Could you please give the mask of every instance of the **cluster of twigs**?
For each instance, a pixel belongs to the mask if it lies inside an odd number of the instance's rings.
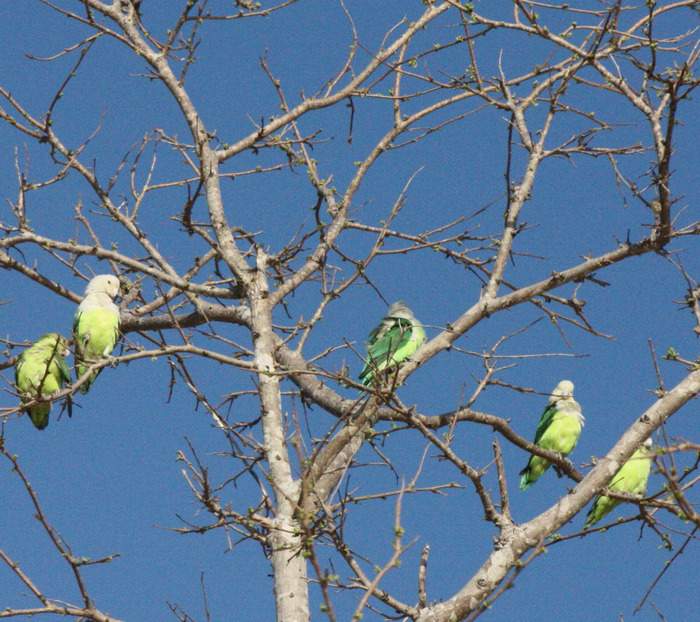
[[[0,84],[0,119],[25,140],[35,141],[52,160],[54,174],[38,180],[15,151],[17,193],[0,225],[0,267],[45,287],[47,293],[77,303],[81,297],[32,259],[39,251],[74,280],[88,280],[91,260],[106,261],[128,290],[122,304],[123,351],[87,370],[164,358],[170,371],[169,393],[183,385],[227,441],[230,476],[214,482],[200,450],[189,444],[179,455],[184,480],[207,517],[196,523],[183,517],[175,530],[184,534],[223,530],[231,548],[248,539],[258,543],[272,564],[278,620],[308,620],[310,586],[318,586],[328,620],[343,619],[333,602],[336,589],[358,591],[353,620],[369,609],[386,616],[428,621],[475,619],[510,586],[544,548],[624,523],[627,519],[562,538],[556,533],[601,490],[640,443],[700,392],[698,362],[672,350],[665,357],[686,369],[685,379],[669,390],[658,371],[657,401],[630,426],[608,454],[584,474],[562,456],[538,447],[515,431],[506,417],[476,409],[486,387],[541,394],[546,388],[514,386],[504,380],[504,371],[529,357],[500,354],[503,343],[531,326],[497,339],[489,351],[465,351],[459,339],[498,312],[529,305],[564,334],[562,325],[607,338],[586,315],[582,288],[608,286],[600,275],[608,267],[648,253],[673,261],[688,285],[687,305],[700,332],[700,287],[667,248],[674,240],[700,235],[700,222],[679,218],[678,196],[673,192],[674,142],[685,105],[700,82],[694,74],[700,54],[695,30],[657,36],[656,23],[664,17],[697,10],[694,0],[582,8],[565,4],[513,0],[511,14],[457,0],[428,0],[416,18],[395,24],[377,50],[365,50],[349,9],[340,1],[351,34],[349,52],[341,68],[314,95],[292,95],[267,59],[260,62],[278,101],[275,115],[264,112],[248,132],[234,138],[212,131],[195,104],[186,80],[209,24],[284,15],[296,0],[275,3],[238,1],[229,13],[218,13],[204,0],[183,0],[181,14],[163,36],[149,29],[150,2],[76,0],[72,9],[45,2],[59,14],[90,29],[89,36],[38,62],[75,59],[41,114]],[[342,339],[313,354],[307,344],[329,308],[352,288],[364,284],[382,295],[368,268],[389,256],[435,253],[479,280],[479,295],[382,384],[365,390],[344,367],[331,367],[339,351],[356,360],[363,353]],[[420,233],[405,231],[397,223],[418,171],[409,177],[380,222],[366,221],[353,208],[370,172],[382,158],[473,118],[487,108],[507,118],[501,218],[494,218],[491,204],[446,222],[431,221]],[[645,206],[644,234],[523,283],[507,274],[509,263],[528,252],[516,242],[528,226],[525,216],[543,164],[554,158],[607,160],[624,200]],[[101,130],[98,126],[80,141],[56,129],[62,102],[85,60],[108,37],[144,61],[146,78],[160,83],[178,107],[191,135],[186,139],[156,128],[125,154],[109,179],[101,177],[86,152]],[[408,495],[440,495],[469,485],[478,497],[485,517],[499,531],[491,554],[458,592],[439,604],[431,602],[426,587],[429,547],[421,553],[415,602],[404,602],[380,586],[414,542],[405,542],[401,508]],[[263,231],[240,227],[227,206],[222,184],[247,176],[260,180],[304,171],[312,216],[286,244],[274,249]],[[691,494],[698,482],[699,447],[693,439],[665,439],[655,463],[666,485],[643,500],[608,493],[638,506],[638,517],[668,545],[673,533],[693,542],[700,518]],[[402,403],[395,391],[417,368],[447,351],[480,359],[484,370],[460,408],[436,415]],[[571,482],[573,491],[539,516],[518,524],[511,514],[502,442],[549,459]],[[67,562],[81,594],[82,605],[67,605],[47,597],[17,562],[0,549],[0,558],[40,603],[34,609],[1,608],[0,618],[51,612],[96,621],[114,620],[95,607],[80,571],[84,565],[110,562],[114,555],[94,561],[75,556],[50,523],[16,457],[3,445],[1,451],[23,484],[56,551]],[[321,156],[325,137],[315,112],[335,108],[348,117],[348,143],[366,103],[389,106],[390,120],[342,188]],[[391,499],[395,505],[390,551],[383,562],[372,562],[345,537],[353,506]],[[56,236],[31,220],[33,199],[71,177],[91,193],[92,209],[76,199],[72,215],[77,228],[73,239]],[[480,52],[488,38],[501,32],[538,40],[549,54],[522,73],[509,75],[502,58],[492,64]],[[160,247],[158,232],[143,224],[148,205],[175,192],[182,200],[168,215],[179,227],[188,269],[177,269]],[[632,109],[644,128],[632,141],[618,141],[615,122],[577,102],[581,90],[613,97]],[[486,426],[495,432],[492,464],[477,467],[453,446],[455,429],[464,425]],[[383,439],[417,430],[427,447],[408,482],[382,450]],[[365,449],[396,477],[396,487],[369,494],[349,486],[349,474],[361,468],[360,449]],[[255,379],[215,397],[201,387],[201,360]],[[453,477],[434,485],[420,482],[429,455],[449,463]],[[456,39],[428,45],[419,35],[447,18],[461,32]],[[242,505],[229,501],[231,489],[246,477],[260,493]],[[13,367],[21,340],[5,338],[0,370]],[[642,153],[652,162],[642,177],[626,173],[626,162]],[[327,413],[329,423],[319,436],[308,423],[310,409]],[[298,294],[313,303],[310,314],[295,314],[291,301]],[[256,415],[244,419],[235,402],[257,399]],[[240,155],[266,155],[265,166],[238,165]],[[461,74],[445,58],[457,51],[468,61]],[[7,426],[22,409],[13,402],[0,413]],[[165,149],[181,163],[161,170],[160,153]],[[53,401],[69,399],[80,386],[78,382],[55,395]],[[342,573],[327,563],[319,547],[333,551]],[[555,130],[568,121],[578,129],[559,139]],[[192,619],[178,604],[169,607],[180,620]],[[495,472],[496,497],[488,482]],[[111,229],[96,224],[107,216]]]

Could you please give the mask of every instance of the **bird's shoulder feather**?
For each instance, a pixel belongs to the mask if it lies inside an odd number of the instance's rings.
[[[404,342],[410,338],[411,330],[411,321],[399,318],[394,318],[391,326],[390,326],[369,345],[368,350],[369,354],[375,359],[384,355],[395,352]]]
[[[557,412],[558,411],[556,402],[548,405],[543,412],[536,429],[534,443],[537,444],[545,432],[551,424]]]

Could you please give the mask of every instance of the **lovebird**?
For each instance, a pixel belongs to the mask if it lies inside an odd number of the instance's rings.
[[[652,441],[649,437],[632,455],[613,478],[608,486],[608,490],[642,497],[646,492],[647,484],[650,474],[652,457]],[[587,528],[599,521],[622,501],[603,495],[597,495],[587,517],[583,528]]]
[[[386,370],[397,367],[402,362],[411,356],[426,341],[426,335],[422,325],[416,318],[408,306],[402,301],[397,301],[390,305],[386,315],[381,322],[369,335],[367,345],[367,355],[364,367],[359,376],[360,381],[366,386],[373,385],[377,375]]]
[[[119,293],[120,285],[118,278],[110,274],[96,276],[90,280],[85,291],[85,296],[78,308],[74,318],[73,333],[75,344],[76,373],[78,378],[82,376],[90,365],[111,354],[119,337],[120,312],[113,300]],[[80,388],[81,393],[86,394],[101,370],[96,370]]]
[[[561,380],[553,391],[536,429],[534,444],[544,449],[559,452],[565,457],[575,448],[585,422],[580,406],[573,398],[574,384],[568,380]],[[549,467],[551,463],[544,458],[532,454],[526,466],[520,473],[520,490],[527,490]]]
[[[15,383],[24,403],[39,398],[47,398],[60,391],[64,384],[70,381],[70,373],[64,358],[69,353],[66,339],[57,333],[47,333],[19,355],[15,368]],[[36,428],[42,430],[48,426],[51,403],[47,402],[33,405],[25,409]]]

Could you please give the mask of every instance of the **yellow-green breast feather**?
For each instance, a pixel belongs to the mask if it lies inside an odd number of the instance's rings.
[[[77,371],[78,379],[84,374],[89,366],[104,357],[110,355],[115,346],[119,336],[119,310],[111,301],[109,305],[93,305],[89,295],[81,304],[76,315],[74,326],[74,331]],[[98,374],[99,369],[80,388],[81,392],[86,393]]]

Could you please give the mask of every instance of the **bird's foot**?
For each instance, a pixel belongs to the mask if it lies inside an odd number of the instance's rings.
[[[565,470],[559,465],[553,464],[553,467],[556,473],[559,478],[564,477],[566,474]],[[563,454],[559,454],[561,458],[569,469],[573,469],[574,467],[573,463]]]

